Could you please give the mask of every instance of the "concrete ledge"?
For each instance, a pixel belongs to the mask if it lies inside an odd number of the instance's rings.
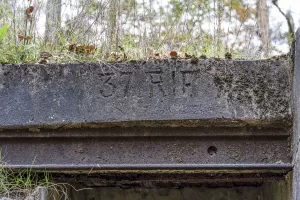
[[[3,161],[11,168],[47,169],[53,171],[77,171],[84,172],[110,170],[129,170],[133,171],[142,170],[204,170],[216,170],[227,169],[239,170],[243,169],[250,170],[262,169],[271,171],[284,170],[288,171],[292,169],[290,153],[289,130],[276,128],[262,128],[258,129],[242,128],[151,128],[140,127],[124,128],[120,128],[42,130],[38,132],[31,132],[27,130],[9,130],[0,132],[0,144]]]
[[[300,105],[300,28],[296,33],[295,55],[294,64],[293,85],[293,110],[294,114],[293,131],[292,149],[293,157],[293,163],[294,167],[293,174],[292,188],[293,194],[292,200],[296,200],[300,199],[300,158],[299,154],[300,132],[300,109],[299,111]]]
[[[120,63],[99,63],[44,65],[8,65],[0,66],[0,129],[29,127],[40,128],[50,127],[54,128],[63,126],[70,127],[144,126],[259,126],[291,126],[289,63],[284,57],[272,60],[250,61],[215,60],[211,59],[203,60],[161,60],[139,61]]]

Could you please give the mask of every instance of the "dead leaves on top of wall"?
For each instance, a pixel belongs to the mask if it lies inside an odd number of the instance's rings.
[[[88,55],[92,53],[96,50],[96,47],[93,45],[87,44],[89,45],[77,44],[71,44],[69,45],[68,46],[68,50],[71,52],[73,52],[77,54],[83,54]]]

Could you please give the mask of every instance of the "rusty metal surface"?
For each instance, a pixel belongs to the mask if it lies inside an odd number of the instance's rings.
[[[252,129],[242,128],[232,129],[186,128],[182,129],[178,128],[161,129],[161,130],[149,128],[137,129],[97,129],[53,130],[40,130],[40,132],[29,132],[15,131],[13,135],[11,131],[7,132],[3,131],[0,135],[0,144],[3,160],[9,166],[13,168],[22,168],[27,167],[39,169],[68,170],[163,170],[181,169],[181,170],[212,169],[270,169],[283,169],[287,170],[291,168],[291,164],[289,144],[289,131],[284,129]],[[17,136],[22,134],[22,138]]]

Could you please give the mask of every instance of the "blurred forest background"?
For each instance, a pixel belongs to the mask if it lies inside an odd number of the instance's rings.
[[[170,51],[175,51],[177,56],[183,57],[198,56],[223,58],[226,53],[230,53],[234,59],[257,59],[266,58],[288,52],[293,40],[295,28],[299,25],[299,13],[294,13],[291,9],[300,5],[293,0],[287,8],[287,1],[279,0],[0,0],[0,63],[53,62],[100,61],[109,60],[114,61],[118,60],[147,59],[155,57],[162,58],[170,56]]]

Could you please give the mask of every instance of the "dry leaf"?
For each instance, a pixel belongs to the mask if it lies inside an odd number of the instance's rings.
[[[19,34],[18,37],[18,38],[21,42],[25,37],[23,35]]]
[[[34,10],[34,7],[32,6],[30,6],[27,8],[25,13],[28,19],[31,19],[31,14]]]
[[[34,11],[34,7],[33,6],[29,6],[26,10],[27,15],[28,14],[30,14]]]
[[[53,57],[51,56],[53,55],[48,52],[41,52],[40,54],[40,58],[41,58],[48,59],[46,58]]]
[[[68,50],[72,52],[75,52],[76,48],[77,45],[75,44],[71,44],[68,46]]]
[[[32,36],[28,36],[23,38],[25,39],[23,40],[26,40],[27,41],[32,39]]]
[[[171,57],[174,58],[178,57],[178,53],[175,51],[171,51],[170,54]]]
[[[94,45],[90,45],[74,44],[70,44],[69,46],[68,44],[68,49],[70,52],[74,52],[78,54],[83,54],[83,53],[88,55],[89,54],[93,52],[93,51],[97,49],[96,48]]]
[[[77,45],[75,51],[77,54],[81,54],[85,53],[85,45]]]
[[[85,48],[85,53],[88,54],[89,54],[96,49],[94,45],[86,45]]]

